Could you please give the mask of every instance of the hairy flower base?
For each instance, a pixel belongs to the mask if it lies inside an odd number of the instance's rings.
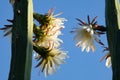
[[[40,62],[35,66],[38,67],[40,66],[41,68],[42,73],[44,70],[45,76],[47,76],[53,73],[56,73],[56,70],[61,66],[59,65],[65,63],[64,59],[66,59],[68,57],[65,51],[63,51],[59,49],[54,48],[50,50],[46,48],[42,47],[39,47],[39,48],[38,52],[36,49],[37,54],[36,52],[37,56],[36,54],[35,59],[36,59]]]

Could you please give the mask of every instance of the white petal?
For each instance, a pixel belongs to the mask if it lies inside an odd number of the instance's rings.
[[[48,66],[49,65],[45,64],[45,66],[44,73],[46,78],[48,76],[48,72],[47,71]]]
[[[90,51],[90,47],[87,47],[86,50],[88,53]]]
[[[50,65],[50,61],[48,61],[48,65],[47,63],[48,67],[48,70],[47,68],[48,75],[51,75],[53,72],[53,70]]]
[[[112,63],[111,62],[111,57],[108,57],[106,60],[106,64],[105,64],[107,68],[110,68]]]
[[[58,54],[59,58],[64,59],[69,58],[69,57],[66,53],[62,52],[59,56]]]
[[[54,73],[58,72],[56,70],[54,60],[53,62],[53,57],[51,57],[51,61],[52,67],[51,68],[52,74],[54,71]]]
[[[57,56],[56,57],[55,55],[54,60],[57,64],[61,64],[65,63],[63,59],[62,59]]]
[[[85,46],[83,46],[81,51],[83,52],[85,48]]]

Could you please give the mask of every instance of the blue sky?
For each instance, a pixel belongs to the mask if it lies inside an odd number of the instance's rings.
[[[75,20],[75,18],[79,18],[85,21],[87,20],[87,15],[90,15],[90,18],[92,18],[96,16],[98,16],[97,20],[99,25],[105,25],[105,0],[46,0],[48,1],[42,0],[33,0],[34,4],[34,11],[40,13],[45,13],[49,10],[48,9],[55,7],[55,14],[60,13],[58,12],[63,12],[63,14],[59,17],[63,17],[67,19],[69,21],[65,22],[65,27],[62,31],[63,35],[59,37],[64,41],[64,42],[61,47],[64,50],[68,51],[68,54],[70,58],[66,59],[66,64],[62,64],[60,68],[57,73],[52,75],[45,78],[42,72],[39,76],[38,74],[39,70],[39,68],[35,68],[36,62],[37,61],[33,60],[32,72],[31,76],[31,80],[112,80],[112,72],[110,67],[109,69],[105,67],[105,61],[100,62],[100,60],[105,54],[106,53],[101,51],[103,50],[97,43],[96,45],[97,47],[95,52],[94,53],[90,52],[91,53],[81,52],[81,48],[77,48],[75,45],[75,41],[73,39],[74,34],[72,34],[69,32],[73,29],[72,28],[78,27],[78,21]],[[3,37],[3,31],[0,31],[0,48],[1,52],[0,61],[0,80],[7,80],[9,72],[11,55],[11,44],[10,37]],[[0,0],[0,6],[1,4],[0,11],[0,27],[2,27],[6,24],[8,24],[10,23],[5,20],[7,19],[12,19],[13,17],[13,15],[12,6],[10,5],[8,0]],[[102,35],[104,36],[101,36],[101,40],[106,44],[107,47],[106,35]]]

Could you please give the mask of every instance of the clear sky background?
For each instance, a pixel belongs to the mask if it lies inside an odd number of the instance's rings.
[[[47,13],[48,9],[55,7],[55,14],[60,13],[58,12],[63,12],[63,14],[59,17],[63,17],[67,19],[69,21],[65,22],[65,27],[62,31],[63,35],[59,37],[64,41],[64,42],[61,47],[64,50],[68,51],[68,54],[70,58],[66,59],[66,64],[62,64],[60,68],[57,72],[58,73],[49,76],[45,78],[43,73],[41,73],[38,76],[39,68],[35,68],[36,63],[37,64],[35,60],[33,60],[32,72],[31,76],[31,80],[112,80],[112,73],[111,68],[106,68],[105,65],[105,61],[104,59],[101,63],[100,60],[106,53],[101,51],[103,50],[100,45],[96,44],[96,50],[94,53],[90,52],[91,53],[81,52],[81,48],[76,47],[75,44],[76,43],[73,39],[74,35],[69,32],[73,29],[72,28],[78,27],[78,21],[74,18],[79,18],[85,21],[87,21],[87,15],[91,15],[90,16],[91,19],[96,16],[98,16],[97,20],[99,25],[105,25],[105,0],[33,0],[34,4],[34,11],[40,13]],[[3,37],[3,31],[0,31],[0,55],[1,53],[0,60],[0,80],[8,80],[9,70],[10,66],[11,54],[11,46],[10,37]],[[0,27],[4,27],[5,24],[11,24],[5,20],[8,19],[13,19],[13,11],[12,7],[9,3],[9,0],[0,0],[0,6],[1,4],[0,11]],[[102,35],[104,36],[101,36],[101,40],[106,44],[107,47],[106,35]]]

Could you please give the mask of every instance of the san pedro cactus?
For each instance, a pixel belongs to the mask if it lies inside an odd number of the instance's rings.
[[[31,76],[31,72],[32,58],[32,42],[33,26],[33,5],[32,0],[15,0],[14,4],[11,4],[15,7],[13,7],[14,13],[13,25],[12,32],[12,47],[11,64],[10,68],[9,79],[7,80],[30,80]]]

